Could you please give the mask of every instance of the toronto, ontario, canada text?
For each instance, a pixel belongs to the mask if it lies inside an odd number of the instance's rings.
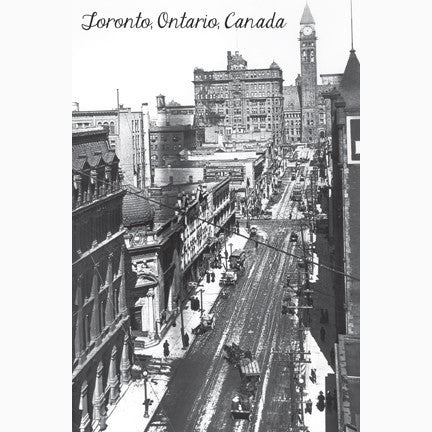
[[[161,29],[218,29],[222,28],[231,29],[280,29],[286,26],[285,18],[277,17],[276,11],[269,17],[246,17],[238,16],[236,12],[229,12],[221,22],[218,18],[205,16],[203,17],[189,17],[185,11],[182,15],[176,17],[172,16],[166,11],[160,13],[155,20],[149,17],[145,17],[141,11],[134,17],[107,17],[99,16],[95,10],[94,12],[83,15],[81,26],[82,30],[101,29],[153,29],[154,26]]]

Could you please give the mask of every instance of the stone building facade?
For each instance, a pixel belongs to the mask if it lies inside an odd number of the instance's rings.
[[[127,293],[127,302],[131,318],[131,327],[136,349],[143,348],[149,343],[160,338],[166,329],[171,319],[175,317],[182,277],[179,254],[181,245],[180,239],[181,224],[176,215],[163,223],[155,223],[155,212],[151,203],[141,197],[142,192],[136,189],[130,189],[130,193],[125,197],[123,208],[123,222],[126,227],[125,242],[131,258],[132,271],[135,275],[135,284]]]
[[[120,188],[121,179],[119,167],[119,160],[109,144],[108,131],[102,127],[77,129],[72,132],[72,213],[73,229],[72,272],[72,371],[72,390],[73,432],[89,432],[99,427],[104,427],[108,405],[117,402],[123,387],[130,381],[131,349],[128,312],[126,302],[126,293],[129,281],[128,264],[128,255],[124,245],[122,219],[122,200],[126,192]]]
[[[283,79],[281,68],[274,62],[266,69],[247,69],[247,63],[237,51],[233,56],[229,50],[227,56],[227,70],[207,71],[201,68],[195,68],[193,81],[195,94],[196,122],[198,127],[214,128],[216,132],[231,140],[237,135],[252,135],[262,132],[267,134],[262,139],[272,138],[275,144],[280,144],[282,140],[283,130],[282,131],[283,91],[282,87]]]

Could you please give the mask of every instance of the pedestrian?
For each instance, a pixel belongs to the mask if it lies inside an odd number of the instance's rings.
[[[311,378],[310,376],[312,383],[314,383],[315,385],[316,381],[316,369],[312,369],[311,372]]]
[[[320,337],[322,341],[326,341],[325,340],[326,333],[324,327],[321,326],[320,333]]]
[[[306,401],[306,406],[305,413],[313,414],[312,413],[312,406],[313,404],[310,398]]]
[[[322,412],[325,408],[325,397],[322,391],[320,391],[318,397],[318,402],[316,406],[317,406],[318,410]]]
[[[324,311],[324,320],[326,321],[324,321],[327,325],[329,322],[328,310],[326,308]]]
[[[164,355],[166,357],[168,357],[170,353],[169,347],[169,344],[167,340],[166,339],[163,345]]]
[[[212,270],[211,275],[211,282],[215,282],[215,274]]]
[[[189,337],[187,331],[184,335],[184,346],[187,347],[189,346]]]
[[[331,410],[332,408],[333,397],[332,396],[330,392],[331,391],[327,391],[326,396],[326,406],[328,410]]]
[[[161,314],[161,325],[165,323],[166,323],[166,319],[167,313],[165,309],[164,309]]]

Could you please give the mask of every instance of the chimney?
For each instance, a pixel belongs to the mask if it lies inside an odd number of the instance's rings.
[[[165,96],[161,94],[157,96],[156,95],[157,103],[157,109],[159,110],[165,108]]]

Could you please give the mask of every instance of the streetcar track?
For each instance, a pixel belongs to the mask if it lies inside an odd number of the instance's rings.
[[[243,303],[247,303],[248,307],[247,309],[243,307],[239,310],[238,310],[236,326],[240,331],[240,333],[236,332],[236,328],[228,328],[228,332],[232,333],[230,335],[231,340],[236,339],[240,345],[244,345],[244,338],[247,339],[248,335],[245,331],[244,323],[248,315],[249,310],[253,310],[259,297],[260,291],[258,288],[262,281],[262,275],[265,267],[269,265],[268,260],[269,262],[270,254],[274,255],[273,251],[267,253],[266,250],[267,259],[261,258],[261,262],[259,267],[253,284],[251,284],[252,287],[249,291],[249,296],[245,298]],[[277,236],[283,226],[280,222],[276,224]],[[226,415],[219,419],[224,421],[224,426],[226,426]],[[267,317],[263,316],[262,319],[260,316],[260,323]],[[255,328],[261,328],[258,324]],[[213,380],[217,378],[213,376]]]
[[[232,325],[236,318],[238,320],[244,309],[242,304],[246,302],[246,298],[251,297],[255,293],[254,299],[251,305],[253,305],[258,295],[258,290],[252,289],[252,286],[259,284],[261,278],[254,276],[256,277],[245,280],[242,287],[233,312],[222,334],[221,341],[219,345],[221,348],[216,351],[206,376],[206,380],[200,390],[188,417],[186,422],[187,430],[195,430],[195,427],[199,419],[201,412],[205,411],[206,404],[204,404],[198,412],[196,412],[204,394],[211,394],[210,390],[217,379],[221,369],[221,364],[226,361],[221,353],[224,342],[230,337],[229,333],[233,333],[235,329]],[[266,264],[266,259],[262,259],[257,269],[257,273],[262,274],[263,271]],[[270,250],[266,250],[266,255],[270,255]],[[246,297],[244,301],[242,301],[242,297]]]

